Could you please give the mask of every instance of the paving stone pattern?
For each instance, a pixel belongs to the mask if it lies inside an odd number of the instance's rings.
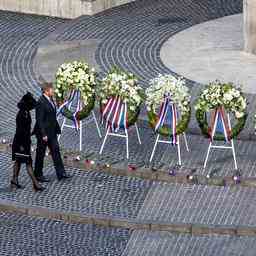
[[[175,73],[163,65],[160,56],[160,50],[163,44],[173,35],[187,28],[199,23],[229,15],[236,14],[242,12],[242,0],[223,1],[219,0],[215,1],[203,1],[189,0],[181,1],[175,0],[171,1],[165,0],[157,1],[153,0],[149,1],[143,1],[136,1],[127,5],[103,12],[93,16],[82,16],[75,20],[67,24],[65,28],[61,27],[49,35],[49,41],[57,41],[89,40],[93,39],[101,42],[95,54],[96,60],[101,69],[100,77],[104,74],[114,65],[120,66],[124,69],[132,72],[138,76],[143,87],[148,87],[148,81],[160,73]],[[255,139],[254,130],[253,114],[256,108],[256,103],[254,95],[246,94],[249,104],[248,109],[250,114],[247,121],[246,127],[241,134],[241,138],[251,139]],[[193,89],[192,94],[192,105],[203,85],[187,79],[187,85]],[[198,134],[200,133],[193,111],[189,129]],[[145,108],[141,114],[140,118],[147,120],[145,114]]]
[[[136,220],[140,222],[149,221],[165,223],[189,223],[211,225],[230,225],[255,226],[256,220],[255,212],[256,210],[255,188],[227,187],[220,188],[212,186],[190,185],[173,185],[162,183],[145,181],[141,179],[128,177],[105,175],[107,174],[92,171],[88,172],[74,170],[70,170],[74,176],[70,182],[57,182],[52,168],[46,168],[45,172],[52,180],[47,186],[47,190],[41,193],[31,193],[31,189],[30,181],[24,170],[23,170],[20,182],[27,187],[23,190],[11,192],[8,189],[11,166],[8,155],[0,154],[3,167],[0,184],[2,188],[0,196],[2,200],[9,200],[15,203],[22,203],[28,207],[33,206],[40,206],[55,210],[69,212],[77,212],[87,215],[94,215],[113,218],[122,218],[128,220]]]
[[[108,137],[102,156],[98,154],[102,142],[95,131],[95,127],[94,123],[86,124],[84,130],[83,151],[82,155],[86,158],[93,159],[97,159],[97,162],[120,165],[125,167],[129,163],[134,164],[138,167],[144,166],[149,167],[162,168],[168,172],[169,167],[174,168],[178,162],[177,148],[170,145],[162,144],[158,144],[152,163],[149,162],[150,157],[156,137],[152,130],[146,125],[141,122],[139,124],[142,142],[139,146],[135,129],[131,129],[129,133],[130,139],[129,147],[130,157],[128,162],[126,159],[126,150],[124,138]],[[204,160],[206,156],[206,153],[210,140],[198,135],[187,135],[188,142],[190,149],[189,153],[186,151],[183,137],[181,137],[181,149],[182,161],[183,167],[177,172],[186,172],[196,168],[196,173],[206,175],[210,173],[219,176],[231,176],[235,173],[233,158],[231,150],[211,150],[207,168],[203,169]],[[241,174],[245,177],[255,177],[255,161],[256,149],[254,141],[236,140],[235,145],[238,166],[241,170]],[[78,150],[79,135],[72,136],[73,130],[68,129],[64,131],[60,141],[62,146],[69,150]]]
[[[49,33],[55,29],[57,25],[61,24],[63,20],[52,18],[30,15],[18,14],[0,11],[0,95],[1,99],[0,106],[0,133],[12,136],[14,132],[15,118],[17,110],[16,105],[21,96],[28,90],[38,96],[40,92],[34,71],[33,70],[33,60],[39,41],[46,37]]]
[[[218,256],[254,256],[256,250],[255,237],[243,237],[223,235],[223,236],[210,235],[198,236],[175,234],[164,232],[134,231],[131,237],[122,256],[149,256],[153,255],[170,256]]]
[[[230,225],[255,226],[256,220],[255,212],[256,208],[255,188],[227,187],[220,187],[196,185],[171,185],[160,183],[155,183],[152,187],[138,215],[138,219],[161,221],[161,222],[202,224],[209,225]]]
[[[150,182],[139,179],[118,176],[116,177],[97,172],[87,172],[76,170],[68,170],[74,175],[70,182],[58,182],[54,173],[53,167],[45,168],[44,173],[53,179],[47,186],[47,190],[41,193],[32,193],[32,187],[28,176],[25,170],[22,171],[22,175],[20,180],[21,184],[26,186],[26,189],[11,192],[8,190],[11,168],[10,156],[6,155],[0,154],[0,158],[2,170],[0,182],[2,189],[0,197],[4,200],[8,200],[30,206],[40,206],[55,210],[70,212],[78,212],[82,214],[113,217],[120,218],[136,218],[137,215],[150,188]]]
[[[128,5],[103,12],[92,17],[80,17],[77,22],[73,22],[57,35],[57,40],[76,40],[94,38],[102,40],[102,44],[98,51],[98,61],[102,66],[104,71],[107,71],[111,65],[117,64],[139,75],[146,82],[148,78],[158,74],[160,72],[169,72],[169,70],[163,66],[160,59],[159,52],[164,41],[174,34],[192,25],[216,18],[237,13],[242,11],[242,1],[238,0],[226,1],[216,0],[218,1],[201,1],[189,0],[181,1],[175,0],[171,1],[165,0],[158,1],[150,0],[145,0],[141,1],[136,1]]]
[[[33,68],[33,57],[36,52],[38,42],[43,39],[44,44],[47,40],[47,34],[49,40],[64,40],[97,39],[102,42],[98,49],[98,53],[96,59],[104,73],[111,65],[116,64],[135,73],[140,77],[144,86],[147,86],[148,79],[160,73],[167,73],[171,72],[161,62],[159,54],[161,46],[170,36],[184,29],[193,25],[207,20],[241,12],[242,8],[242,0],[222,1],[171,1],[163,0],[159,1],[151,0],[149,1],[139,1],[103,12],[94,16],[83,16],[77,19],[71,21],[67,21],[51,18],[1,12],[1,18],[0,35],[5,38],[2,41],[1,60],[4,65],[1,65],[1,85],[5,88],[2,102],[1,109],[10,112],[6,122],[2,123],[2,133],[8,133],[13,132],[14,117],[16,110],[15,106],[18,99],[27,88],[38,95],[39,91],[38,85]],[[15,90],[15,97],[11,97],[14,93]],[[5,117],[1,115],[1,120]],[[191,85],[195,84],[190,81]]]
[[[71,224],[66,224],[60,221],[55,221],[42,218],[37,218],[7,213],[0,212],[0,252],[1,256],[74,256],[108,256],[113,255],[117,256],[121,255],[130,237],[129,231],[125,229],[103,228],[96,227],[95,225]]]
[[[159,53],[162,43],[172,35],[194,24],[215,18],[240,12],[242,7],[241,1],[236,0],[228,1],[152,1],[139,1],[92,16],[83,16],[77,19],[70,21],[30,15],[15,14],[6,12],[1,12],[0,36],[5,39],[1,41],[0,84],[1,88],[0,119],[0,134],[11,138],[14,132],[15,116],[17,110],[15,106],[20,96],[27,90],[33,91],[38,96],[40,92],[33,67],[33,59],[39,42],[45,43],[49,40],[63,40],[98,39],[103,42],[98,48],[97,62],[101,67],[103,73],[109,68],[111,63],[116,64],[136,73],[141,79],[142,83],[146,87],[148,79],[160,72],[172,72],[163,66],[159,57]],[[137,143],[131,139],[131,162],[139,164],[149,158],[151,149],[147,144],[142,146],[140,151],[145,150],[142,158],[137,159]],[[111,141],[104,154],[112,162],[118,161],[110,157],[120,155],[119,152],[125,152],[122,144]],[[92,132],[86,130],[85,139],[91,141],[90,146],[85,145],[87,149],[98,150],[101,141],[95,138],[93,125]],[[162,162],[161,157],[166,147],[160,147],[155,158],[155,162]],[[148,134],[152,131],[143,129],[142,136],[146,142]],[[193,94],[197,93],[200,86],[190,81],[189,83],[194,86]],[[248,123],[251,133],[253,123],[251,114]],[[197,125],[194,118],[191,121],[190,128],[195,128]],[[251,109],[254,109],[254,100],[250,95]],[[77,141],[74,134],[69,133],[72,141]],[[69,146],[69,141],[64,144],[65,148]],[[120,145],[120,151],[115,147]],[[150,141],[154,142],[154,136]],[[248,130],[243,133],[248,134]]]

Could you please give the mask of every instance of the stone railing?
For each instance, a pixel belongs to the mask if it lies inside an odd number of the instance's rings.
[[[69,18],[74,18],[83,15],[91,15],[109,8],[130,2],[135,0],[15,0],[9,1],[0,1],[0,10],[6,10],[18,12],[29,13],[56,17]]]

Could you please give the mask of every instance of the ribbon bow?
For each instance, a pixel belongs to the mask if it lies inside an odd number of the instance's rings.
[[[157,131],[164,126],[165,122],[172,130],[172,144],[175,145],[177,144],[177,136],[176,132],[177,120],[177,114],[178,116],[177,110],[175,104],[172,103],[170,98],[169,95],[165,95],[164,101],[162,102],[158,116],[158,120],[155,127],[155,131]]]
[[[209,130],[208,132],[210,136],[211,141],[213,141],[215,133],[216,132],[221,133],[224,135],[226,143],[227,141],[228,143],[231,139],[231,128],[227,119],[224,108],[223,107],[219,107],[214,110],[211,115],[211,120]]]
[[[57,112],[57,116],[61,115],[60,114],[64,115],[64,110],[66,107],[70,108],[74,100],[76,100],[76,109],[74,113],[72,113],[72,120],[74,124],[76,131],[77,129],[77,132],[80,127],[80,123],[77,117],[77,115],[82,108],[81,96],[81,92],[78,90],[72,90],[69,95],[68,99],[58,108]]]
[[[105,119],[106,124],[106,128],[110,128],[111,130],[117,132],[119,129],[123,129],[127,130],[128,126],[128,118],[127,103],[125,103],[119,98],[121,97],[111,97],[101,110],[102,117],[102,121],[103,123]]]

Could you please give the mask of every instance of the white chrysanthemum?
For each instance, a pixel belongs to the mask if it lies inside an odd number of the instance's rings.
[[[80,90],[84,105],[88,104],[88,99],[87,95],[92,95],[95,91],[95,87],[94,89],[96,77],[95,76],[94,69],[90,70],[88,65],[85,63],[77,61],[74,61],[74,62],[62,64],[56,73],[56,88],[60,90],[56,92],[56,95],[60,98],[64,96],[59,92],[65,93],[71,90],[76,89]]]
[[[137,107],[141,104],[142,100],[140,93],[142,89],[137,83],[138,82],[134,75],[130,73],[126,73],[120,70],[112,70],[111,72],[107,74],[107,76],[102,79],[101,87],[99,93],[99,95],[102,101],[102,103],[106,103],[107,99],[115,95],[116,96],[120,96],[121,99],[128,104],[129,108],[131,111],[135,111]]]
[[[190,96],[188,92],[189,91],[187,87],[185,85],[185,80],[181,78],[177,78],[171,75],[162,75],[160,74],[159,76],[151,80],[150,81],[150,86],[147,88],[146,93],[147,98],[146,101],[147,109],[150,109],[156,112],[156,110],[161,104],[163,102],[164,96],[168,95],[172,101],[176,104],[182,113],[188,112],[190,110],[187,106],[189,105],[190,100]]]
[[[247,104],[246,100],[242,95],[240,90],[235,88],[232,84],[221,84],[217,81],[215,82],[210,84],[201,94],[198,100],[195,105],[196,110],[200,109],[207,112],[208,111],[219,106],[223,106],[229,110],[227,111],[230,111],[234,113],[237,118],[240,118],[244,116],[244,112],[246,108]]]

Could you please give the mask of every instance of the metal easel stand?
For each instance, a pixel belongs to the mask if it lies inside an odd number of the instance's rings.
[[[232,151],[233,157],[235,168],[236,171],[238,168],[237,163],[235,150],[234,143],[233,139],[231,139],[230,142],[231,146],[219,145],[221,146],[215,145],[214,146],[212,140],[209,144],[206,157],[204,164],[204,169],[205,169],[207,164],[211,148],[212,149],[231,149]],[[214,124],[213,133],[213,139],[216,131],[217,122],[217,119],[216,119]],[[228,124],[231,129],[231,125],[229,113],[227,115],[228,120]]]
[[[123,134],[116,132],[110,132],[110,127],[108,127],[107,130],[106,134],[103,141],[99,154],[101,155],[103,151],[106,141],[108,136],[112,136],[121,137],[126,139],[126,156],[128,160],[129,158],[129,141],[128,130],[126,129],[124,130],[124,134]],[[141,140],[138,127],[136,122],[135,125],[138,140],[139,144],[141,144]]]
[[[80,121],[79,124],[79,129],[78,127],[79,133],[79,150],[81,153],[82,149],[82,140],[83,124],[84,126],[83,121]],[[101,132],[95,115],[94,111],[91,111],[93,119],[90,120],[85,123],[87,124],[93,121],[94,121],[97,129],[98,136],[101,138],[102,138]],[[70,125],[66,124],[67,120],[67,119],[65,116],[62,124],[61,127],[61,132],[63,131],[64,127],[70,128],[72,129],[76,129],[74,125]],[[58,135],[58,142],[60,139],[61,135],[62,134]],[[70,105],[69,108],[71,107]]]
[[[158,143],[171,144],[173,143],[171,141],[163,140],[158,139],[160,138],[160,134],[158,134],[154,145],[152,153],[150,158],[150,162],[152,162],[153,157],[155,153],[156,148]],[[177,135],[177,142],[176,146],[177,144],[178,158],[178,165],[181,166],[181,159],[180,142],[180,137],[181,136]],[[183,135],[185,143],[186,149],[189,153],[189,149],[186,136],[185,132],[184,131]]]

